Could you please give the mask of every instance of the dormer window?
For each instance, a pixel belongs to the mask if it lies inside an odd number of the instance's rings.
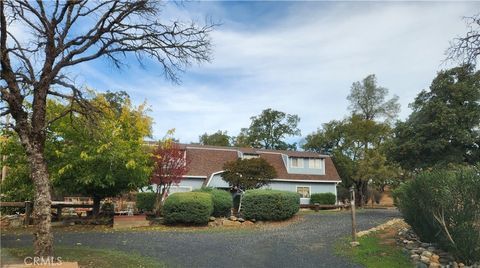
[[[257,154],[247,154],[243,153],[242,159],[250,159],[257,158],[260,156]]]
[[[303,162],[304,164],[303,158],[290,158],[290,164],[292,168],[302,168],[304,167]]]
[[[321,169],[322,167],[321,159],[314,158],[310,158],[309,161],[309,168],[316,169]]]

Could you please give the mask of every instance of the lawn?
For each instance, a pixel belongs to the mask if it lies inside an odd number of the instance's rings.
[[[388,230],[386,231],[381,231],[373,233],[358,239],[360,245],[356,247],[351,247],[349,243],[351,240],[346,238],[339,241],[336,246],[336,251],[338,255],[345,256],[353,261],[361,264],[368,268],[384,268],[382,267],[396,268],[415,267],[409,259],[402,251],[400,247],[395,244],[393,237],[392,230]]]
[[[120,251],[101,249],[94,249],[86,247],[82,247],[55,247],[55,255],[62,258],[62,261],[71,262],[78,262],[79,266],[84,267],[101,267],[105,268],[132,267],[166,267],[166,265],[158,262],[149,257],[145,257],[135,253],[128,253]],[[2,264],[23,263],[24,258],[33,255],[33,250],[30,248],[2,248],[1,253],[1,260]]]

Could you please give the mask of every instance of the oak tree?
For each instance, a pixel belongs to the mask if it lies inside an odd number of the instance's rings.
[[[247,128],[243,128],[240,133],[236,143],[239,145],[248,145],[255,148],[287,150],[296,150],[296,144],[289,144],[285,141],[285,137],[302,135],[300,129],[297,127],[300,120],[299,116],[289,114],[269,108],[262,111],[260,115],[251,117],[251,125]]]
[[[154,61],[162,67],[166,78],[176,81],[180,80],[178,74],[193,62],[209,61],[211,43],[209,35],[213,25],[199,26],[194,23],[185,23],[174,21],[163,22],[161,18],[162,4],[157,1],[133,1],[119,0],[93,1],[82,0],[74,1],[0,1],[0,90],[1,96],[0,115],[10,114],[14,120],[12,127],[17,133],[26,152],[30,167],[31,176],[35,189],[34,211],[33,216],[35,220],[34,243],[35,255],[46,257],[53,255],[53,236],[51,230],[51,199],[49,175],[44,153],[47,127],[57,118],[48,121],[46,116],[47,100],[53,97],[60,99],[71,107],[63,112],[60,117],[73,112],[74,108],[79,112],[90,113],[84,101],[84,90],[76,84],[70,71],[77,65],[101,58],[109,59],[118,68],[125,63],[125,56],[132,55],[141,61],[149,59]],[[25,29],[24,34],[20,35],[13,30]]]

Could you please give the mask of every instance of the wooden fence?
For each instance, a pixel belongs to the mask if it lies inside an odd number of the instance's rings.
[[[20,207],[20,208],[24,207],[25,209],[25,217],[24,224],[27,225],[31,222],[31,216],[33,209],[33,203],[30,201],[26,201],[24,202],[0,202],[0,207]],[[60,219],[62,214],[62,209],[65,208],[93,208],[93,204],[76,204],[60,203],[56,203],[51,205],[51,207],[57,210],[57,215],[58,219]]]

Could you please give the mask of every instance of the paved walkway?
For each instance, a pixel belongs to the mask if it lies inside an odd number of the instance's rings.
[[[361,267],[334,254],[334,245],[335,241],[350,234],[350,214],[343,212],[337,213],[323,213],[304,215],[304,220],[294,224],[276,229],[260,231],[256,230],[232,232],[130,232],[96,233],[59,233],[55,235],[56,245],[74,246],[78,243],[88,247],[116,249],[127,252],[134,252],[155,258],[173,267],[340,267]],[[395,210],[377,210],[365,210],[357,214],[358,230],[364,230],[382,223],[394,217],[399,217],[399,213]],[[20,237],[7,235],[2,237],[2,247],[15,247],[31,245],[31,236],[25,235]]]

